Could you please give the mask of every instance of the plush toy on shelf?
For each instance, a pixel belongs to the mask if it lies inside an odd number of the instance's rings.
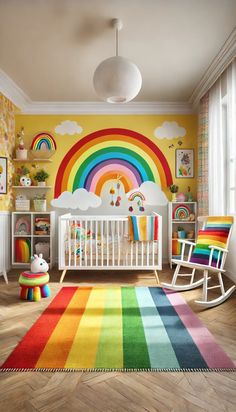
[[[29,271],[22,272],[19,279],[19,283],[21,288],[20,298],[25,300],[34,301],[40,301],[42,296],[42,298],[50,296],[50,289],[48,284],[49,280],[49,275],[47,272],[49,269],[48,263],[43,259],[43,254],[35,255],[31,259],[31,267]]]

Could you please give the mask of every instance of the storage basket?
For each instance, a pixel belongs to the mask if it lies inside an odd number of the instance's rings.
[[[47,203],[46,200],[42,199],[36,199],[32,202],[34,202],[34,210],[37,212],[46,212],[47,207]]]
[[[15,207],[16,211],[29,211],[30,209],[30,200],[28,199],[16,199],[15,202]]]
[[[46,261],[48,261],[50,256],[50,243],[48,242],[38,242],[40,243],[36,243],[35,246],[36,254],[38,254],[42,253],[43,257]]]

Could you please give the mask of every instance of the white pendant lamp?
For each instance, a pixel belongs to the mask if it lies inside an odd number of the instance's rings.
[[[116,56],[107,59],[101,62],[95,71],[93,79],[94,88],[99,98],[110,103],[125,103],[130,101],[135,98],[141,89],[142,81],[141,73],[136,65],[132,62],[118,55],[118,33],[122,28],[122,21],[119,19],[113,19],[112,24],[116,31]]]

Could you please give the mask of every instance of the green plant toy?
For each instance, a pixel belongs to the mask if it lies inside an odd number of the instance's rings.
[[[41,170],[37,172],[34,176],[34,179],[38,182],[45,182],[45,181],[49,176],[49,175],[45,170],[41,169]]]
[[[178,191],[178,186],[173,184],[169,186],[170,192],[173,193],[177,193]]]

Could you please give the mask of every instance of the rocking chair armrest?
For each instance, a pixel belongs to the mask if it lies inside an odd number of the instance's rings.
[[[178,239],[178,242],[183,243],[194,246],[197,244],[194,242],[192,242],[185,239]]]
[[[219,251],[221,251],[226,253],[230,252],[228,250],[217,246],[210,245],[209,248],[211,249],[215,249]]]

